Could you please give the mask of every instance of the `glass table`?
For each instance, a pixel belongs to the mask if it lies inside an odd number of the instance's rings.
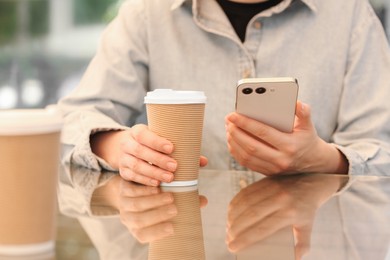
[[[301,174],[272,177],[266,177],[254,172],[237,171],[200,170],[198,185],[189,187],[163,188],[148,187],[129,182],[123,181],[118,174],[110,172],[98,172],[75,166],[65,165],[61,167],[58,193],[60,214],[58,224],[59,231],[57,241],[56,259],[151,259],[169,260],[178,259],[209,259],[213,260],[246,259],[298,259],[329,260],[361,259],[390,260],[390,177],[368,176],[356,177],[326,174]],[[74,258],[68,255],[72,251],[82,250],[82,255]],[[77,239],[70,237],[76,233],[80,234]]]

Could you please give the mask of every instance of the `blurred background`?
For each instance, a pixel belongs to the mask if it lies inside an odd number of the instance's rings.
[[[105,26],[116,14],[121,1],[117,0],[0,0],[0,109],[19,108],[36,108],[55,103],[62,96],[66,94],[76,86],[89,61],[95,53],[100,35]]]
[[[59,98],[70,92],[78,83],[85,69],[96,50],[99,37],[105,25],[111,21],[116,14],[123,0],[0,0],[0,109],[23,108],[40,108],[57,102]],[[390,40],[390,0],[370,0],[384,26]]]

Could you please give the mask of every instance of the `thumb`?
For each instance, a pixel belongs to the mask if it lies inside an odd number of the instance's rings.
[[[296,242],[295,249],[295,259],[300,260],[310,251],[311,241],[312,223],[300,228],[296,227],[293,229]]]
[[[201,155],[200,158],[200,167],[203,167],[207,165],[208,164],[208,160],[207,157]]]
[[[311,113],[310,106],[300,101],[297,101],[296,108],[296,115],[295,126],[301,128],[307,128],[312,126],[311,119]]]

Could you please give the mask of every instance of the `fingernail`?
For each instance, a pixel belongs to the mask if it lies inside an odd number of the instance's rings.
[[[228,249],[233,252],[235,252],[237,248],[237,246],[235,242],[231,242],[233,243],[228,244]]]
[[[166,194],[165,196],[164,194],[163,201],[166,202],[173,202],[173,198],[171,194]]]
[[[176,215],[178,213],[176,207],[170,207],[167,212],[168,212],[168,214],[172,215]]]
[[[237,116],[235,114],[231,114],[232,115],[229,115],[228,119],[230,120],[228,121],[235,122],[237,118]]]
[[[163,151],[166,153],[170,154],[172,151],[172,146],[169,144],[167,144],[163,146]]]
[[[233,239],[229,232],[227,230],[226,235],[226,242],[228,243],[232,241]]]
[[[166,225],[165,229],[164,229],[167,234],[173,234],[174,232],[173,226],[171,225]]]
[[[153,180],[150,180],[151,185],[156,186],[160,185],[158,184],[160,183],[156,180],[152,179]]]
[[[164,181],[169,182],[172,180],[173,176],[172,174],[163,174],[162,179],[163,177]]]
[[[227,234],[225,239],[225,243],[228,245],[232,243],[233,239],[232,237]]]
[[[174,171],[175,171],[177,166],[176,162],[168,162],[167,165],[168,170],[173,172]]]
[[[158,194],[159,193],[159,189],[157,188],[153,188],[151,191],[152,194]],[[154,181],[157,183],[158,185],[158,181]]]

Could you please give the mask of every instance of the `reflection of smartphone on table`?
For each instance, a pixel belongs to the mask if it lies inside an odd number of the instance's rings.
[[[285,77],[278,78],[250,78],[240,80],[237,85],[236,100],[236,112],[247,116],[262,122],[284,132],[292,132],[294,124],[296,106],[298,91],[298,83],[295,78]]]

